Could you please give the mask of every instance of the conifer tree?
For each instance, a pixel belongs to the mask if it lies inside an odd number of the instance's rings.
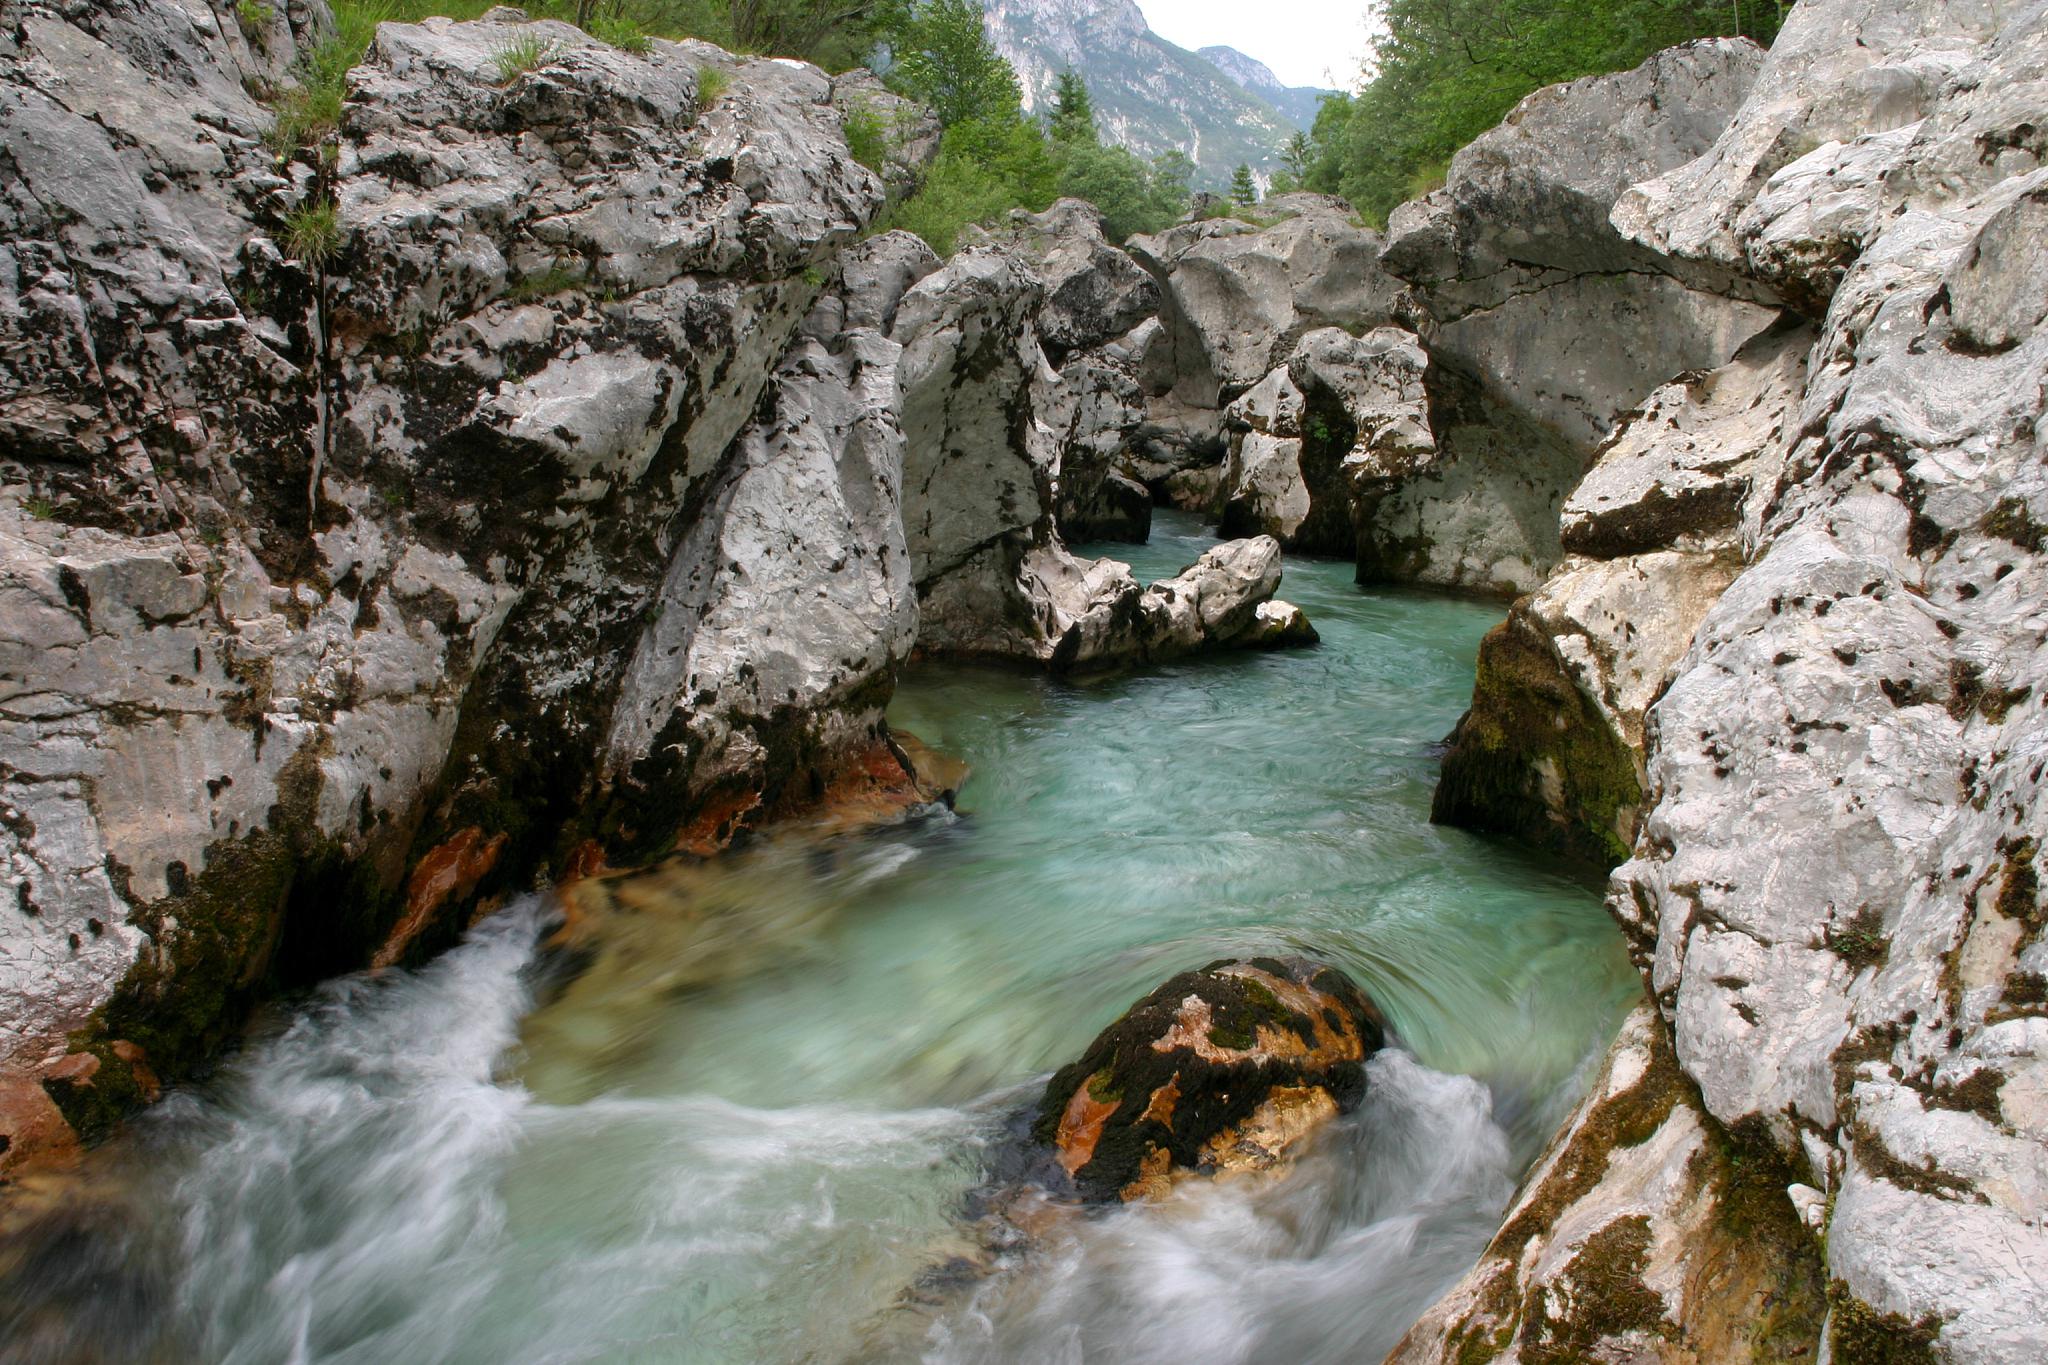
[[[1241,162],[1234,171],[1230,192],[1230,199],[1236,204],[1242,207],[1250,207],[1258,203],[1258,190],[1249,165]]]
[[[1068,70],[1058,75],[1055,93],[1055,102],[1049,121],[1048,131],[1054,141],[1061,144],[1094,143],[1098,141],[1091,100],[1085,81],[1075,72]]]

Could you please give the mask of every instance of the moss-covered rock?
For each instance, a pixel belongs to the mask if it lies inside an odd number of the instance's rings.
[[[1487,636],[1481,645],[1472,707],[1451,734],[1432,808],[1433,822],[1511,836],[1547,849],[1610,867],[1625,859],[1642,794],[1635,754],[1595,702],[1566,673],[1544,634],[1519,610]]]
[[[1053,1076],[1039,1105],[1034,1137],[1052,1148],[1057,1166],[1085,1201],[1130,1200],[1164,1191],[1176,1172],[1268,1168],[1283,1160],[1299,1140],[1330,1117],[1355,1107],[1365,1092],[1364,1060],[1383,1045],[1384,1023],[1372,1001],[1342,972],[1304,958],[1225,960],[1173,977],[1097,1036],[1080,1058]]]

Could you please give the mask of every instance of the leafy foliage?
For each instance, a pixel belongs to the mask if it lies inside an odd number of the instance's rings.
[[[981,0],[926,0],[905,21],[896,36],[896,60],[889,79],[897,89],[927,105],[946,127],[972,122],[985,122],[1014,113],[1021,118],[1021,91],[1014,73],[986,35]]]
[[[1165,226],[1185,212],[1193,164],[1177,153],[1150,165],[1124,148],[1101,145],[1086,83],[1071,70],[1058,77],[1055,104],[1043,130],[1023,113],[1017,77],[986,37],[981,0],[926,0],[901,32],[889,83],[933,108],[944,126],[940,152],[918,193],[896,209],[888,224],[917,233],[943,255],[952,252],[964,225],[992,220],[1017,207],[1040,212],[1061,195],[1088,199],[1103,211],[1107,232],[1115,239]]]
[[[1766,43],[1775,35],[1785,6],[1777,0],[1386,0],[1376,66],[1357,94],[1326,98],[1310,135],[1303,185],[1344,196],[1369,218],[1381,222],[1393,207],[1440,180],[1453,152],[1497,123],[1525,95],[1548,84],[1632,67],[1662,48],[1697,37],[1742,33]]]

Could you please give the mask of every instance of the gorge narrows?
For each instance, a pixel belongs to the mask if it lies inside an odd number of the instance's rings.
[[[1285,588],[1318,622],[1320,648],[1207,659],[1073,683],[948,663],[912,670],[891,708],[891,722],[974,766],[954,815],[937,809],[897,829],[797,851],[768,846],[640,881],[566,983],[539,950],[547,904],[518,902],[419,972],[347,978],[272,1016],[217,1079],[166,1101],[99,1162],[94,1187],[111,1245],[50,1242],[33,1256],[43,1332],[131,1358],[370,1361],[902,1359],[1348,1360],[1385,1352],[1487,1242],[1514,1184],[1569,1106],[1635,989],[1620,941],[1586,878],[1427,820],[1437,741],[1465,706],[1478,639],[1500,614],[1491,603],[1352,586],[1349,563],[1294,559]],[[1222,956],[1303,951],[1344,967],[1386,1010],[1397,1044],[1371,1062],[1367,1097],[1284,1176],[1195,1185],[1159,1205],[1066,1215],[1024,1247],[986,1246],[974,1204],[1046,1074],[1160,979]],[[1193,518],[1164,513],[1148,546],[1120,548],[1142,576],[1169,576],[1211,544]],[[125,1293],[53,1293],[125,1251]]]

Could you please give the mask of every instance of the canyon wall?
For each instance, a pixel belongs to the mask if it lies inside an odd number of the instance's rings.
[[[330,129],[291,129],[275,113],[330,23],[317,0],[285,5],[254,29],[228,9],[155,0],[6,0],[0,13],[0,858],[10,889],[0,931],[0,1166],[87,1138],[213,1054],[266,990],[431,953],[502,896],[602,866],[722,845],[744,826],[831,801],[852,783],[914,790],[881,720],[899,668],[916,648],[1077,669],[1228,644],[1305,642],[1314,632],[1278,602],[1279,547],[1261,539],[1219,548],[1178,580],[1145,588],[1118,562],[1076,560],[1052,522],[1062,450],[1100,437],[1074,409],[1090,385],[1055,365],[1131,307],[1097,303],[1090,270],[1148,284],[1081,210],[1035,235],[939,261],[914,238],[864,235],[936,146],[929,120],[905,106],[879,173],[853,159],[844,110],[893,100],[872,78],[659,40],[633,53],[515,11],[378,28]]]
[[[2044,7],[1801,0],[1730,121],[1701,155],[1630,187],[1613,202],[1612,229],[1690,288],[1743,304],[1775,300],[1781,318],[1722,363],[1679,372],[1618,424],[1561,510],[1562,561],[1485,645],[1474,703],[1447,756],[1438,814],[1618,862],[1608,896],[1649,988],[1597,1086],[1531,1179],[1480,1266],[1412,1332],[1396,1360],[1767,1359],[2027,1361],[2048,1337],[2039,1281],[2048,1260],[2048,996],[2038,876],[2048,654],[2048,482],[2040,429],[2048,381],[2048,257],[2041,232],[2048,122],[2048,12]]]

